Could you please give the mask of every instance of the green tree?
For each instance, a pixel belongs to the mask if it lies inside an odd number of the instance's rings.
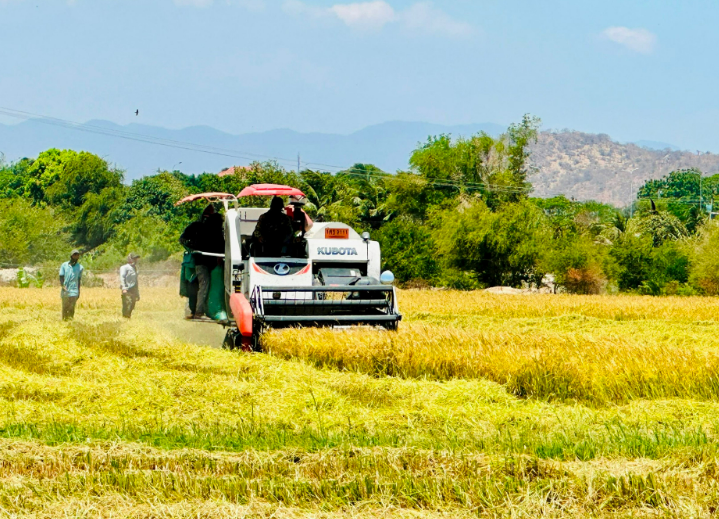
[[[624,233],[614,244],[610,251],[610,257],[614,260],[613,264],[607,264],[605,268],[616,281],[619,289],[624,291],[637,289],[647,280],[652,264],[652,257],[653,245],[651,236],[644,236],[628,233]]]
[[[188,205],[174,206],[178,201],[191,193],[181,176],[164,171],[133,181],[128,191],[123,207],[123,221],[129,218],[135,212],[144,210],[147,215],[159,218],[167,222],[177,219],[185,221],[189,218],[187,214]]]
[[[506,133],[496,139],[483,132],[469,138],[452,139],[449,135],[442,135],[429,138],[426,143],[413,152],[410,158],[410,165],[413,171],[421,175],[430,182],[438,194],[445,198],[451,198],[461,193],[481,192],[489,208],[495,209],[506,203],[513,203],[526,198],[532,186],[527,182],[529,147],[537,138],[540,120],[525,114],[521,123],[511,125]]]
[[[424,225],[409,217],[403,216],[383,225],[376,238],[380,244],[384,268],[391,270],[399,281],[404,283],[413,280],[420,280],[431,282],[438,275],[438,267],[435,249],[430,230]]]
[[[691,250],[690,263],[690,283],[702,292],[709,295],[719,295],[719,253],[719,222],[715,221],[710,221],[700,231],[695,247]]]
[[[85,201],[82,205],[71,212],[72,220],[70,227],[74,238],[77,242],[90,249],[99,246],[112,236],[116,227],[122,220],[122,206],[125,200],[126,191],[124,187],[106,188],[98,193],[89,193],[85,195]]]
[[[172,254],[180,251],[181,247],[178,241],[179,233],[166,222],[157,216],[152,216],[142,212],[137,212],[133,217],[117,226],[111,238],[91,254],[87,259],[89,265],[98,268],[111,268],[123,263],[127,255],[131,252],[139,253],[147,263],[167,260]]]
[[[481,201],[466,200],[455,208],[439,211],[433,219],[433,235],[439,256],[443,257],[450,267],[472,272],[478,281],[487,286],[501,285],[519,287],[524,283],[539,285],[545,273],[542,269],[542,260],[547,248],[547,237],[551,235],[546,218],[536,206],[527,202],[507,204],[494,213]]]
[[[6,198],[25,197],[26,194],[25,189],[29,182],[29,176],[28,169],[32,164],[32,160],[25,158],[16,163],[8,165],[4,163],[0,165],[0,198]]]
[[[532,185],[527,182],[528,166],[527,162],[530,155],[529,146],[536,142],[541,121],[539,118],[525,114],[521,122],[510,125],[507,132],[507,138],[508,144],[507,148],[508,164],[507,168],[511,176],[511,185],[525,188],[528,192]]]
[[[299,186],[307,196],[309,202],[305,208],[309,215],[320,221],[340,221],[352,226],[360,225],[360,203],[354,203],[357,195],[356,190],[349,184],[347,176],[333,175],[329,173],[306,170],[301,173],[302,180]]]
[[[654,247],[657,247],[667,241],[674,241],[688,236],[688,231],[679,218],[668,212],[663,211],[638,216],[629,220],[627,226],[627,232],[650,237]]]
[[[355,164],[348,170],[342,171],[336,174],[340,183],[345,185],[349,188],[347,192],[348,198],[347,202],[356,208],[357,214],[362,228],[378,229],[385,221],[389,220],[392,214],[388,206],[388,188],[387,179],[391,176],[370,164]]]
[[[67,256],[71,247],[68,236],[63,230],[67,223],[50,207],[33,207],[29,201],[18,199],[10,200],[0,200],[0,264],[11,266],[18,265],[36,265],[47,261],[56,260]]]
[[[27,166],[26,175],[27,173],[25,184],[22,189],[24,195],[32,200],[36,205],[49,203],[46,197],[46,191],[59,179],[62,169],[63,163],[71,156],[76,153],[69,150],[59,150],[53,148],[39,154],[40,155]]]
[[[122,188],[123,175],[121,171],[110,168],[107,162],[96,155],[86,152],[78,153],[66,150],[60,153],[60,162],[55,174],[54,182],[45,188],[46,198],[49,203],[67,208],[76,208],[82,206],[89,194],[99,195],[104,189],[115,189]]]

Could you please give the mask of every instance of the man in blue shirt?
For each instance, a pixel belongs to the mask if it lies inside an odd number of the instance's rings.
[[[80,290],[83,268],[79,263],[80,251],[76,249],[72,251],[70,260],[62,264],[59,271],[59,277],[61,286],[62,316],[63,320],[74,319],[75,306],[80,294]]]

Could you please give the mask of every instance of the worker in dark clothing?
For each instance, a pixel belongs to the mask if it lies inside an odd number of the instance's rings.
[[[289,199],[289,204],[285,209],[285,211],[292,221],[294,231],[300,233],[299,235],[303,237],[305,233],[309,231],[313,226],[313,222],[312,220],[303,209],[303,207],[306,203],[306,198],[292,195]]]
[[[217,254],[224,254],[225,250],[225,243],[223,226],[224,222],[223,216],[216,211],[204,218],[203,223],[205,236],[206,248],[205,252]],[[210,257],[206,257],[208,266],[215,267],[222,258]]]
[[[262,256],[278,257],[282,255],[282,249],[291,242],[294,235],[292,221],[289,216],[285,213],[283,200],[278,196],[274,196],[271,202],[269,210],[260,216],[253,233],[253,238],[259,243],[262,250]]]
[[[192,318],[201,318],[207,314],[207,298],[209,290],[211,270],[218,265],[218,258],[201,254],[201,252],[224,253],[224,237],[222,229],[223,221],[221,215],[217,214],[213,206],[209,204],[203,212],[200,221],[194,222],[185,229],[180,238],[180,243],[192,253],[198,285],[196,308],[192,309]]]

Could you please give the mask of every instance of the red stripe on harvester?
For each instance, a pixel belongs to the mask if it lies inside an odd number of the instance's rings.
[[[230,295],[230,308],[242,337],[252,337],[253,315],[251,306],[243,294],[239,293],[234,293]]]

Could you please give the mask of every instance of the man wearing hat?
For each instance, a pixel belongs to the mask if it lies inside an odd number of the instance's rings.
[[[313,222],[307,213],[303,210],[303,206],[306,205],[307,199],[303,197],[293,195],[289,197],[289,204],[285,209],[286,214],[289,216],[293,223],[293,229],[295,232],[300,231],[301,237],[313,227]]]
[[[71,252],[70,260],[62,264],[59,271],[59,276],[61,288],[62,312],[62,320],[68,320],[73,319],[75,310],[76,303],[79,298],[82,275],[84,269],[79,263],[80,251],[76,249]]]
[[[129,319],[135,306],[136,302],[140,300],[137,272],[137,264],[140,257],[138,254],[130,253],[127,258],[127,263],[120,268],[119,277],[120,275],[120,285],[122,292],[122,316]]]

